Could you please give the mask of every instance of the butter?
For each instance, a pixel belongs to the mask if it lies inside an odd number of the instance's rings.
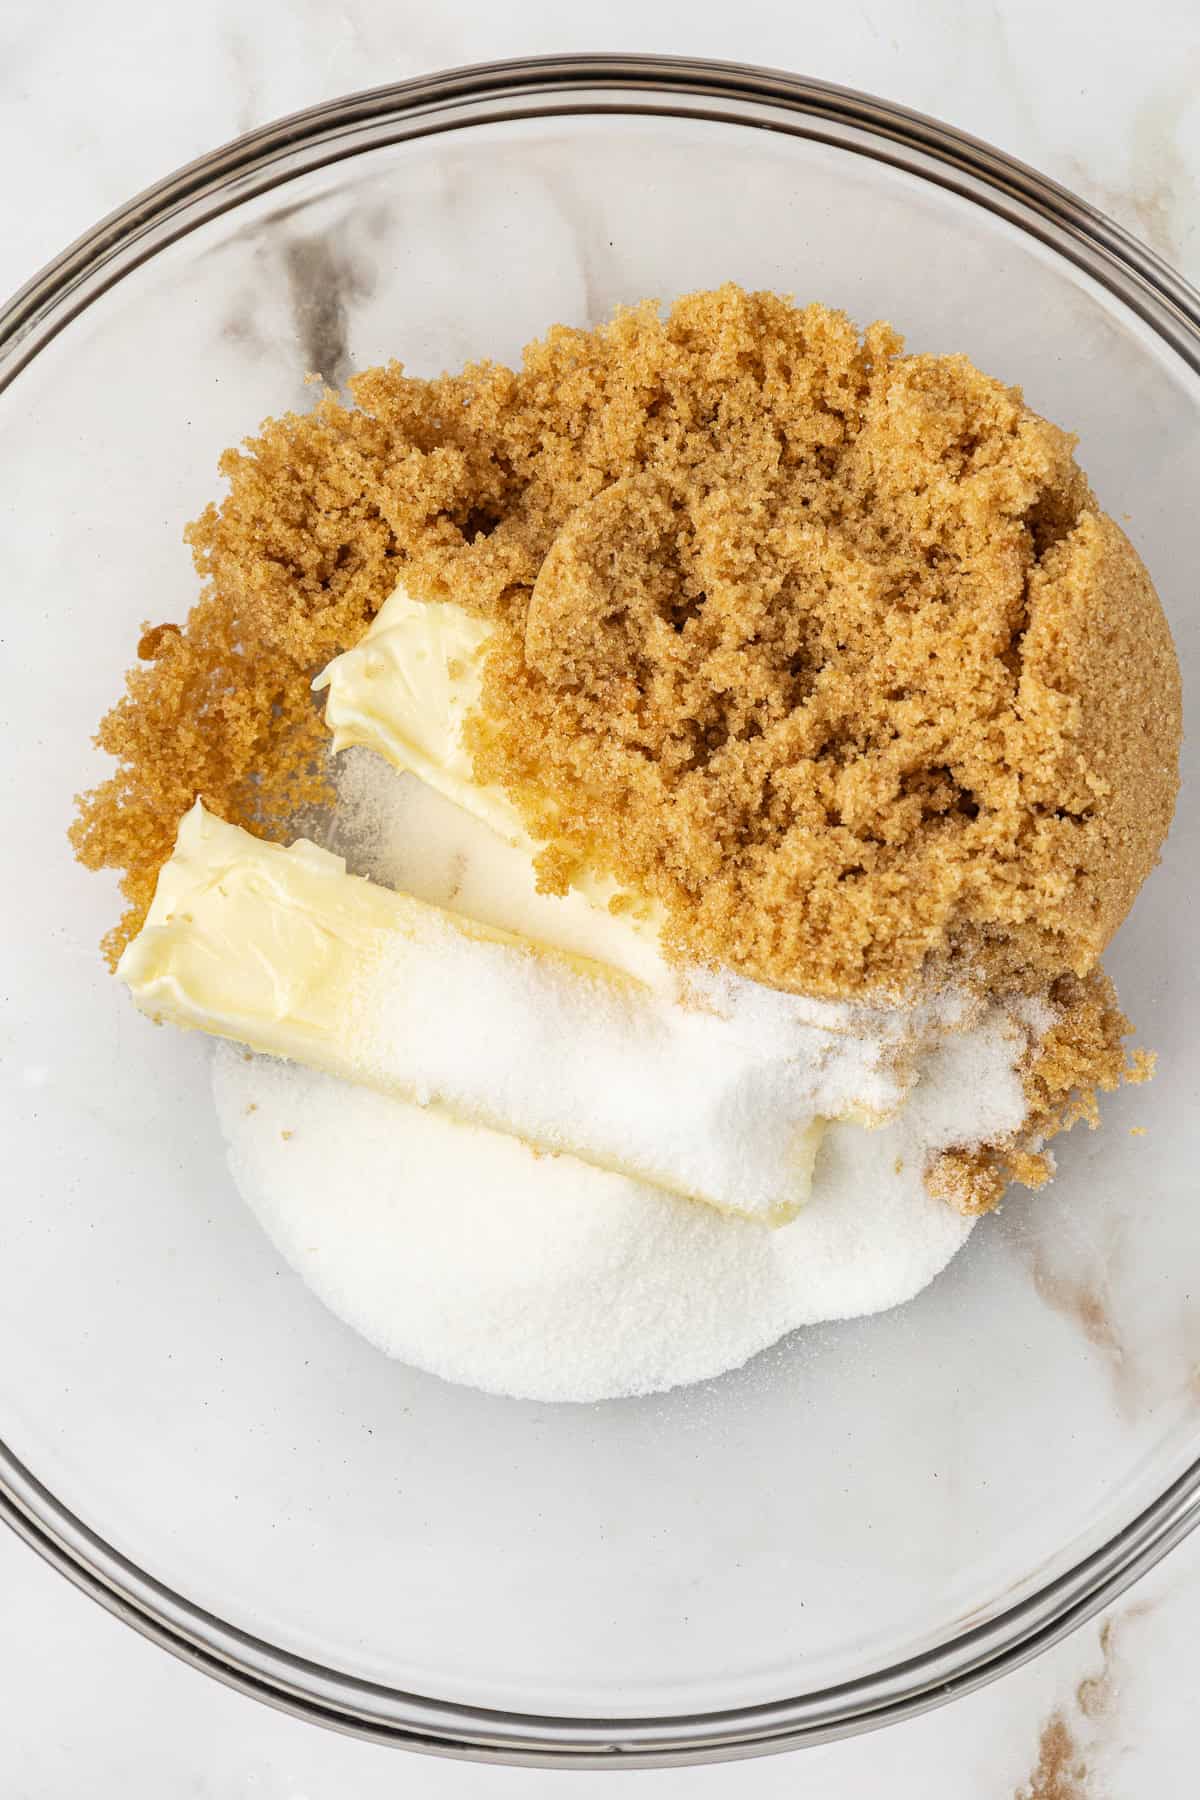
[[[327,691],[325,718],[336,753],[358,744],[379,752],[397,769],[410,772],[515,843],[530,843],[516,807],[500,789],[477,786],[463,736],[466,718],[480,700],[483,661],[494,627],[451,602],[419,602],[399,586],[386,602],[357,646],[333,660],[313,681],[314,691]]]
[[[142,1011],[180,1026],[202,1030],[518,1137],[537,1148],[564,1153],[730,1212],[776,1224],[794,1215],[807,1196],[823,1124],[815,1092],[794,1059],[749,1050],[725,1021],[671,1003],[632,976],[588,958],[534,943],[348,874],[342,859],[303,839],[288,847],[264,841],[209,814],[198,800],[180,824],[175,852],[163,868],[145,925],[123,954],[117,971]]]
[[[212,815],[198,799],[180,823],[174,852],[162,869],[144,927],[124,951],[116,971],[141,1009],[162,1020],[237,1040],[253,1048],[342,1074],[350,1051],[344,1043],[347,998],[390,932],[416,938],[427,915],[438,912],[409,897],[346,874],[344,860],[303,839],[288,847],[262,840]],[[454,922],[465,933],[485,930],[461,919]]]
[[[358,645],[333,660],[314,680],[314,691],[326,691],[325,721],[332,734],[334,752],[362,745],[384,756],[398,770],[411,772],[533,858],[544,845],[530,835],[517,807],[501,787],[475,782],[471,755],[464,743],[465,722],[480,700],[484,660],[494,627],[452,602],[415,600],[400,585],[383,605]],[[611,877],[582,863],[572,877],[572,886],[599,909],[617,900],[622,920],[632,931],[657,941],[663,920],[662,908],[642,896],[631,894]]]

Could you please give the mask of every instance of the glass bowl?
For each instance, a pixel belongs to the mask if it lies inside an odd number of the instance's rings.
[[[1029,1656],[1103,1605],[1197,1521],[1200,1393],[1197,962],[1189,917],[1198,872],[1194,735],[1169,850],[1110,956],[1125,1001],[1162,1063],[1155,1084],[1111,1099],[1103,1131],[1066,1140],[1057,1184],[1042,1197],[1016,1193],[921,1299],[880,1318],[804,1331],[720,1382],[643,1401],[559,1408],[486,1398],[386,1360],[328,1314],[278,1259],[229,1183],[210,1099],[206,1043],[148,1026],[101,966],[95,944],[116,910],[112,883],[77,868],[64,838],[74,794],[103,772],[89,734],[118,691],[142,621],[180,618],[197,590],[180,531],[218,489],[216,457],[269,413],[310,402],[304,381],[399,355],[420,374],[482,355],[510,359],[552,320],[595,323],[617,303],[737,279],[897,322],[916,350],[961,350],[1080,434],[1080,458],[1105,506],[1126,522],[1169,608],[1188,680],[1200,649],[1200,299],[1148,251],[1055,185],[960,134],[867,97],[760,70],[643,58],[579,58],[464,70],[330,103],[246,137],[173,177],[100,225],[14,299],[0,326],[1,521],[12,758],[3,789],[5,1255],[0,1263],[0,1480],[7,1519],[80,1586],[193,1664],[293,1712],[364,1735],[463,1756],[580,1765],[699,1761],[822,1740],[936,1704]]]

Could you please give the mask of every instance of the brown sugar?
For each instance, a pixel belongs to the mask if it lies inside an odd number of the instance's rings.
[[[717,438],[710,457],[696,460],[689,432],[648,451],[643,437],[683,410],[672,396],[639,435],[643,472],[613,479],[566,517],[546,549],[532,583],[489,598],[504,618],[473,737],[478,773],[514,794],[530,820],[665,903],[676,947],[771,983],[830,996],[907,990],[931,958],[983,951],[1046,978],[1092,968],[1154,862],[1173,809],[1180,720],[1175,658],[1158,600],[1128,540],[1093,504],[1066,437],[960,358],[896,359],[878,327],[862,346],[838,318],[726,300],[717,332],[710,297],[702,314],[708,353],[732,361],[701,410]],[[631,324],[644,385],[662,361],[656,323]],[[790,380],[810,396],[801,421],[772,365],[785,351]],[[564,458],[587,463],[585,427]]]
[[[500,622],[474,735],[478,776],[504,784],[537,828],[552,818],[558,868],[584,853],[665,905],[675,945],[775,984],[833,996],[908,988],[931,957],[981,946],[1049,977],[1090,970],[1154,861],[1173,807],[1180,720],[1177,666],[1159,602],[1131,545],[1092,500],[1067,436],[961,357],[906,357],[886,325],[859,336],[843,315],[729,287],[680,300],[664,320],[649,302],[588,333],[555,327],[515,371],[487,364],[424,382],[392,365],[355,378],[353,408],[327,396],[309,417],[285,416],[221,462],[231,490],[188,533],[209,590],[184,627],[148,630],[127,698],[103,723],[99,741],[120,760],[115,780],[83,799],[74,842],[86,863],[123,868],[131,909],[112,947],[138,925],[180,815],[196,792],[223,815],[269,832],[320,781],[308,678],[356,638],[400,577],[421,597],[449,597]]]

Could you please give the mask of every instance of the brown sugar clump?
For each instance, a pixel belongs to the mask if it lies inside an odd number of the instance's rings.
[[[81,801],[71,836],[78,857],[87,867],[119,867],[129,912],[105,940],[104,951],[113,963],[150,905],[159,868],[173,851],[179,820],[197,795],[223,816],[248,825],[288,814],[320,797],[325,732],[308,696],[306,671],[283,648],[261,643],[247,647],[233,612],[211,593],[194,607],[185,630],[167,625],[145,630],[137,648],[142,661],[127,673],[125,696],[102,721],[96,742],[118,759],[117,773]]]
[[[70,839],[86,867],[120,869],[128,909],[103,944],[111,964],[139,928],[151,900],[159,869],[172,851],[179,820],[198,795],[220,816],[265,835],[281,833],[299,809],[329,797],[323,771],[328,737],[309,692],[312,675],[327,659],[358,639],[395,582],[393,537],[379,517],[377,487],[390,438],[369,419],[326,398],[311,416],[268,423],[261,438],[221,459],[232,489],[220,510],[212,507],[187,531],[198,570],[209,584],[185,623],[144,628],[123,697],[102,721],[96,743],[118,760],[116,774],[80,800]]]
[[[1163,612],[1134,550],[1092,499],[1067,436],[961,357],[907,357],[886,325],[859,336],[843,315],[729,287],[681,299],[664,319],[649,302],[588,333],[555,327],[515,371],[487,364],[423,382],[394,365],[355,378],[352,407],[327,396],[309,417],[285,416],[221,463],[230,491],[189,533],[208,592],[182,630],[158,628],[99,740],[120,759],[116,777],[82,802],[74,840],[86,863],[122,868],[131,908],[110,947],[137,928],[180,815],[197,791],[224,816],[272,832],[319,786],[319,735],[306,684],[324,660],[354,642],[399,579],[421,598],[451,598],[499,623],[472,738],[478,778],[503,784],[550,846],[539,873],[554,888],[581,857],[664,903],[671,946],[780,986],[835,996],[906,991],[937,958],[981,958],[1034,986],[1091,969],[1153,863],[1173,809],[1180,722],[1178,675]]]
[[[1098,1091],[1113,1091],[1123,1083],[1140,1084],[1151,1078],[1155,1058],[1142,1049],[1127,1055],[1122,1042],[1133,1028],[1120,1008],[1112,981],[1099,969],[1084,979],[1066,975],[1053,984],[1048,995],[1057,1017],[1039,1042],[1023,1081],[1029,1111],[1020,1131],[1004,1143],[941,1152],[926,1173],[928,1190],[968,1216],[985,1212],[996,1204],[1013,1181],[1035,1190],[1044,1186],[1053,1175],[1053,1163],[1043,1147],[1051,1138],[1083,1121],[1092,1130],[1100,1124]]]

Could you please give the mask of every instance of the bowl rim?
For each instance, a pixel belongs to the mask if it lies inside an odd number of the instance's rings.
[[[1155,252],[1062,186],[995,148],[936,120],[861,92],[793,74],[735,63],[648,55],[595,54],[524,58],[451,69],[321,103],[249,132],[176,171],[100,221],[41,270],[0,311],[0,393],[79,314],[135,268],[207,221],[305,173],[389,143],[506,120],[608,113],[695,118],[772,131],[841,148],[907,171],[1005,218],[1107,287],[1192,370],[1200,375],[1200,294]],[[77,1587],[153,1641],[219,1681],[278,1708],[348,1734],[436,1754],[529,1766],[610,1768],[704,1763],[822,1743],[909,1717],[973,1690],[1040,1653],[1111,1602],[1200,1522],[1200,1457],[1106,1543],[1011,1607],[890,1668],[789,1700],[687,1716],[594,1719],[494,1710],[400,1692],[305,1660],[231,1626],[156,1580],[102,1539],[53,1495],[0,1441],[0,1518]]]

